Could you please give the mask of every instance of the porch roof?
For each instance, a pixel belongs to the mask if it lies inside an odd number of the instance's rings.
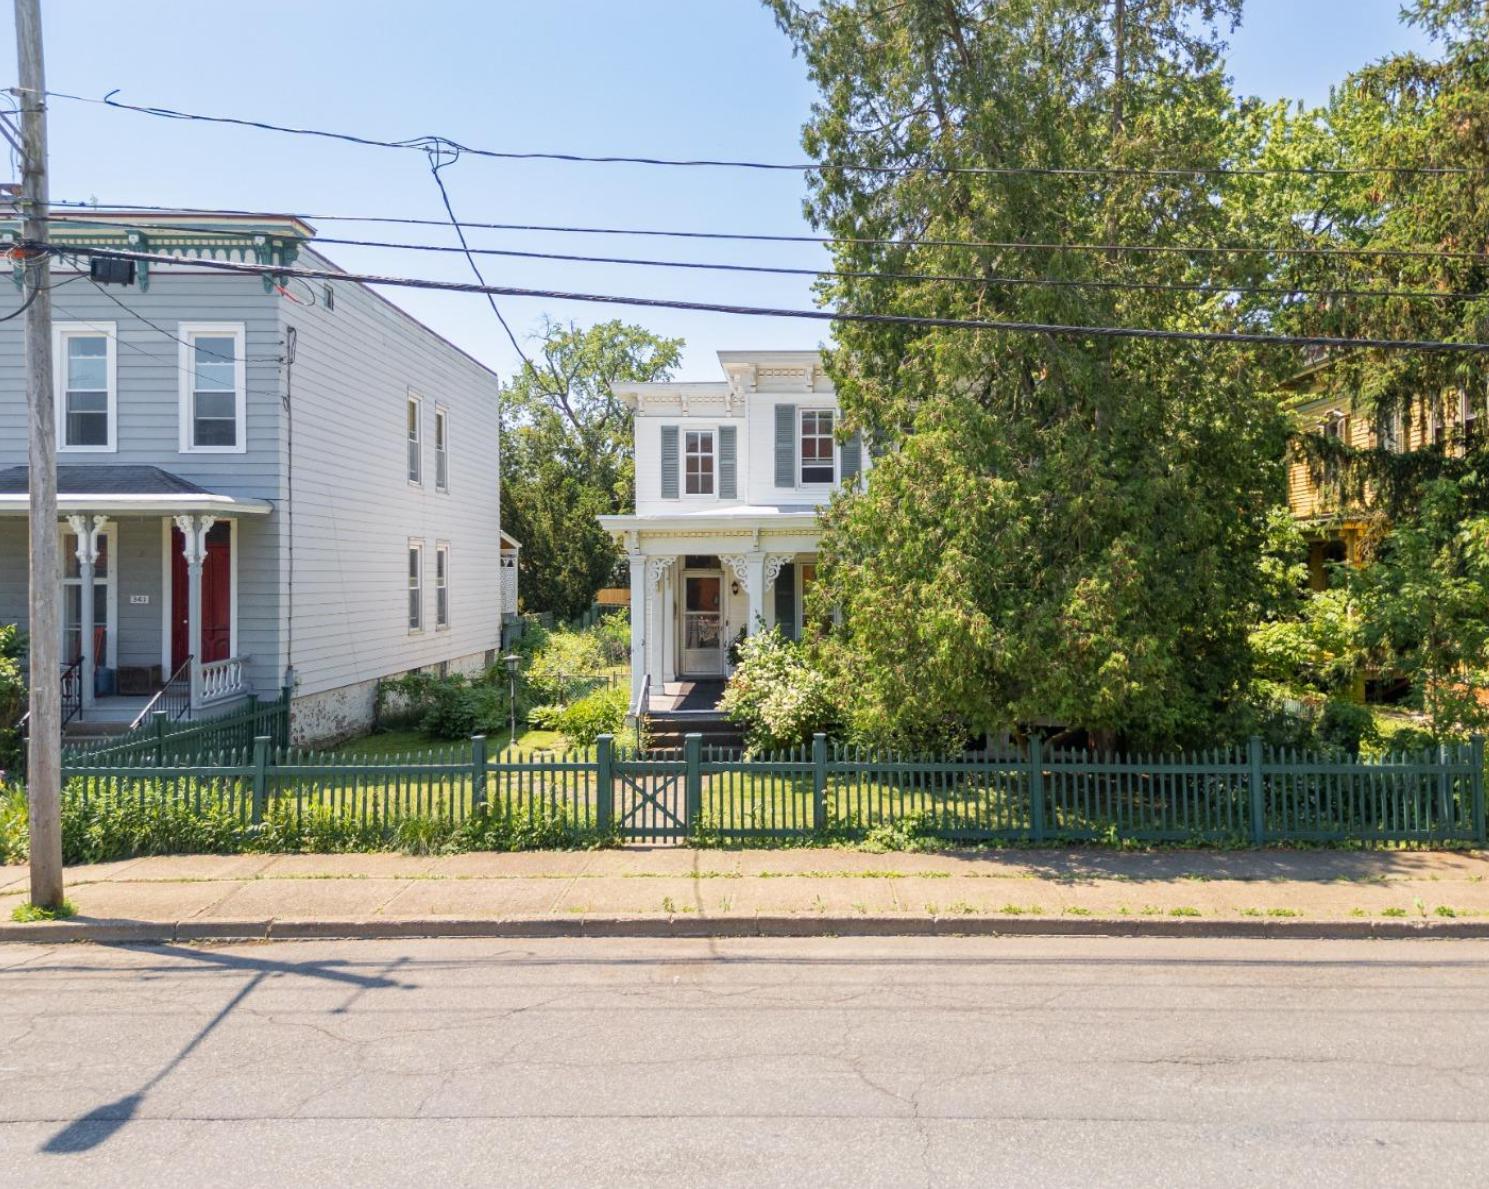
[[[819,527],[818,507],[806,504],[772,505],[751,504],[720,507],[705,506],[690,508],[685,506],[674,512],[598,516],[599,523],[609,532],[648,531],[678,532],[720,530],[732,531],[756,529],[777,531],[794,529],[812,531]]]
[[[61,513],[76,512],[102,514],[152,514],[201,513],[223,515],[265,515],[272,511],[271,503],[216,493],[155,466],[103,464],[99,465],[58,465],[58,508]],[[0,471],[0,515],[25,515],[29,507],[29,467],[19,466]]]

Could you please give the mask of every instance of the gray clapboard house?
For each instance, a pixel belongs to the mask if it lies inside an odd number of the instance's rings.
[[[202,717],[248,698],[293,690],[292,733],[305,742],[346,735],[369,723],[378,679],[424,667],[468,671],[495,660],[504,616],[516,609],[516,546],[500,532],[497,375],[365,285],[226,274],[187,265],[141,264],[133,285],[97,286],[78,257],[54,270],[54,341],[63,571],[57,576],[73,715],[85,723],[134,723],[149,709]],[[54,241],[149,249],[156,253],[335,268],[303,242],[314,231],[293,216],[180,213],[167,216],[90,211],[58,213]],[[22,322],[0,322],[0,623],[27,623],[27,447]]]

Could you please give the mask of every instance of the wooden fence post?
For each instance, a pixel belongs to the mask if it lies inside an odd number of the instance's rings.
[[[702,784],[701,773],[702,736],[698,733],[689,733],[684,736],[685,783],[684,831],[690,831],[696,826],[701,815]]]
[[[485,734],[478,734],[471,738],[472,798],[471,811],[473,816],[484,811],[487,797],[487,767],[488,763],[487,740]]]
[[[157,710],[152,713],[152,720],[154,735],[155,767],[164,767],[165,736],[167,716],[165,711]]]
[[[1248,785],[1250,809],[1250,828],[1252,845],[1259,847],[1265,843],[1265,817],[1263,759],[1263,745],[1260,736],[1251,736],[1248,742]]]
[[[1438,746],[1437,759],[1439,768],[1438,777],[1438,820],[1436,833],[1446,836],[1451,833],[1453,820],[1452,807],[1452,776],[1451,772],[1452,752],[1447,744],[1443,743]]]
[[[824,732],[814,733],[812,742],[814,830],[820,832],[827,828],[827,815],[826,800],[828,773],[828,755],[827,738]]]
[[[1046,828],[1046,811],[1043,766],[1043,740],[1039,734],[1030,735],[1029,745],[1030,828],[1032,840],[1037,843],[1044,841]]]
[[[596,778],[596,826],[601,833],[607,833],[613,828],[614,806],[613,768],[614,756],[614,736],[606,732],[597,737],[595,766]]]
[[[1489,823],[1486,818],[1485,783],[1485,738],[1481,735],[1474,735],[1471,740],[1470,751],[1472,770],[1471,775],[1473,826],[1476,844],[1481,848],[1489,843]]]
[[[262,822],[267,799],[268,779],[268,764],[271,741],[270,737],[260,735],[253,740],[253,776],[251,822],[256,825]]]

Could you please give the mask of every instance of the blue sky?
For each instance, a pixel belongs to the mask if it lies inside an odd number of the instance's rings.
[[[201,0],[44,0],[49,85],[93,97],[118,87],[127,101],[351,131],[393,139],[428,133],[497,148],[793,160],[812,97],[802,66],[763,8],[751,0],[575,0],[562,4],[512,0],[256,0],[254,4]],[[52,191],[54,198],[345,214],[437,216],[439,199],[421,156],[244,130],[181,124],[59,100],[51,108]],[[791,233],[805,231],[798,175],[503,162],[466,158],[444,172],[458,214],[469,220]],[[1397,21],[1398,0],[1248,0],[1246,23],[1231,38],[1230,69],[1243,93],[1320,102],[1348,69],[1423,40]],[[802,308],[810,306],[808,278],[771,278],[489,258],[484,268],[491,283]],[[715,350],[816,346],[826,329],[819,323],[505,299],[502,308],[520,334],[533,332],[543,315],[587,323],[618,315],[688,341],[683,377],[716,379]],[[489,247],[820,267],[826,257],[811,245],[758,245],[484,232],[474,242]],[[516,358],[480,296],[389,291],[395,300],[505,375]],[[327,252],[350,269],[469,280],[460,258],[342,247]],[[452,242],[440,230],[323,223],[326,234]],[[13,45],[9,5],[2,5],[0,36]]]

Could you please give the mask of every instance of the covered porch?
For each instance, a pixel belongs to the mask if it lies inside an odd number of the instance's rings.
[[[106,729],[128,728],[160,710],[177,719],[221,709],[251,692],[247,657],[240,648],[238,599],[241,522],[270,513],[268,502],[218,494],[151,466],[65,465],[58,467],[63,724],[83,723]],[[0,571],[17,577],[0,585],[0,622],[27,623],[28,506],[26,467],[0,472]]]
[[[815,510],[750,508],[748,518],[723,512],[707,517],[604,517],[601,522],[620,534],[629,558],[632,637],[632,705],[639,713],[706,712],[715,706],[733,666],[733,649],[747,635],[778,626],[789,638],[799,638],[805,589],[814,581],[818,531]]]

